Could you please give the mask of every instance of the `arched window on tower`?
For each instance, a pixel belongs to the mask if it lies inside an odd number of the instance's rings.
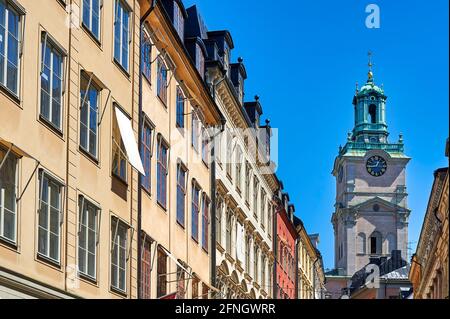
[[[370,237],[369,246],[370,244],[370,254],[381,254],[382,252],[382,237],[380,233],[376,231],[374,231]]]
[[[371,104],[369,107],[369,122],[373,124],[376,123],[376,106],[375,104]]]
[[[357,241],[357,253],[360,254],[366,254],[366,237],[365,233],[362,233],[362,232],[358,234]]]

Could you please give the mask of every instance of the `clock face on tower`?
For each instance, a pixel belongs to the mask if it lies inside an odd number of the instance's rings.
[[[368,159],[366,164],[366,168],[369,174],[376,177],[382,176],[386,171],[387,167],[387,163],[385,159],[380,156],[373,156]]]

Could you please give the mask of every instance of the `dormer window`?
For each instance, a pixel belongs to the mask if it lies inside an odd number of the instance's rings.
[[[184,17],[180,7],[178,3],[176,1],[174,4],[174,11],[173,22],[175,29],[176,29],[179,36],[183,41],[184,37]]]
[[[196,48],[196,67],[203,79],[204,76],[204,64],[205,60],[203,52],[200,46],[197,43]]]
[[[228,49],[225,49],[224,51],[223,60],[224,68],[226,71],[228,75],[229,65],[230,57],[230,53]]]

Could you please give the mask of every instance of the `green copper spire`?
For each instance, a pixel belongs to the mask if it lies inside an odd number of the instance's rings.
[[[349,148],[365,150],[372,149],[390,149],[393,151],[403,153],[403,143],[395,144],[390,144],[388,141],[389,134],[386,119],[386,103],[387,97],[384,93],[384,89],[379,87],[375,84],[373,71],[372,52],[368,52],[368,77],[366,83],[360,89],[356,83],[356,90],[353,98],[354,112],[354,127],[351,134],[348,138],[347,145],[341,150],[344,154]]]

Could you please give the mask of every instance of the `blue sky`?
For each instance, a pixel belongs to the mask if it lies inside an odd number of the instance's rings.
[[[330,222],[335,196],[335,184],[331,172],[338,147],[345,144],[347,132],[352,129],[353,121],[352,99],[356,81],[363,85],[367,78],[367,51],[373,51],[375,83],[382,84],[388,97],[387,114],[391,142],[397,141],[399,133],[403,133],[406,153],[412,158],[407,171],[410,214],[409,238],[414,249],[419,236],[435,169],[447,166],[447,159],[444,155],[445,141],[448,136],[449,97],[448,84],[448,0],[356,0],[352,1],[298,0],[271,1],[267,0],[228,0],[220,2],[208,0],[183,0],[186,7],[197,4],[209,30],[228,29],[232,34],[235,45],[232,55],[234,61],[241,55],[247,68],[246,99],[252,101],[254,94],[259,94],[264,110],[263,119],[270,118],[273,127],[279,128],[279,167],[278,174],[296,207],[296,213],[304,222],[310,233],[320,233],[321,241],[319,245],[327,268],[334,267],[333,230]],[[366,6],[372,2],[380,6],[381,24],[379,29],[365,28]]]

